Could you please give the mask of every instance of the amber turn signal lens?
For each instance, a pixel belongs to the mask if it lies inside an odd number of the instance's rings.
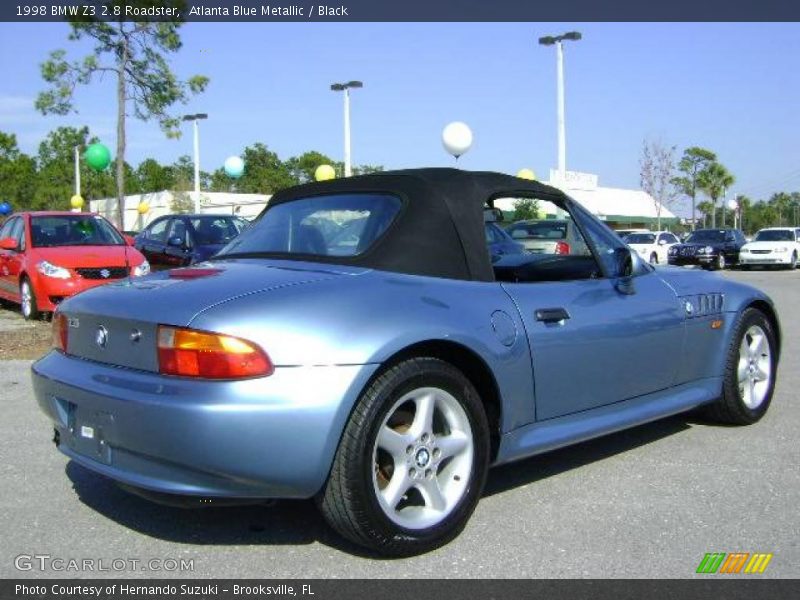
[[[55,349],[65,353],[67,352],[68,334],[68,320],[66,316],[60,312],[56,311],[52,319],[51,330],[52,328],[52,347]]]
[[[274,367],[266,353],[256,344],[236,337],[208,332],[165,326],[158,326],[158,350],[159,370],[162,374],[211,379],[232,379],[262,377],[273,374]]]

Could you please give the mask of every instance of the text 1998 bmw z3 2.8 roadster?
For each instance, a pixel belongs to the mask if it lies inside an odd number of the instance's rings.
[[[773,395],[780,344],[779,322],[771,300],[759,291],[713,274],[679,269],[656,270],[639,259],[609,228],[560,191],[534,182],[498,174],[439,169],[390,172],[299,186],[277,193],[257,221],[209,262],[97,288],[62,302],[53,320],[55,349],[32,366],[37,402],[53,422],[58,449],[79,464],[151,497],[167,494],[203,498],[316,498],[327,521],[345,537],[389,556],[424,552],[449,541],[462,530],[480,497],[489,465],[501,464],[705,405],[708,415],[726,423],[751,424],[764,416]],[[573,223],[582,240],[566,253],[509,255],[492,262],[486,245],[484,221],[498,217],[492,203],[501,198],[534,198]]]

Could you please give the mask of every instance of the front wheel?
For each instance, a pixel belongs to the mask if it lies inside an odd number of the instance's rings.
[[[36,320],[40,315],[34,290],[30,281],[27,277],[24,277],[20,284],[20,298],[21,312],[25,320]]]
[[[766,413],[774,392],[778,355],[775,333],[769,320],[760,310],[748,307],[740,317],[728,353],[722,395],[716,402],[707,408],[711,417],[718,421],[731,424],[744,425],[756,422]]]
[[[725,257],[723,253],[720,253],[717,257],[714,264],[714,268],[717,270],[724,270],[726,266],[726,261]]]
[[[327,484],[318,499],[322,513],[330,525],[346,538],[385,555],[405,556],[427,552],[450,541],[464,528],[480,497],[488,470],[489,436],[485,412],[477,392],[468,379],[455,367],[436,358],[421,357],[410,359],[393,366],[375,380],[362,394],[344,431]]]
[[[655,252],[650,255],[649,262],[652,265],[657,265],[659,261],[657,256]]]
[[[789,270],[793,270],[797,268],[798,255],[796,251],[792,254],[791,260],[790,258],[791,261],[788,267]]]

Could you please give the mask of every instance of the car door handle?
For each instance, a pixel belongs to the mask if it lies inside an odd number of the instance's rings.
[[[571,318],[567,310],[563,308],[544,308],[542,309],[537,309],[534,314],[535,320],[547,323],[557,322]]]

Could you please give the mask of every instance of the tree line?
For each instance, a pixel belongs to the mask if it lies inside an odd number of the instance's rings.
[[[730,196],[736,203],[735,214],[727,205],[727,196],[736,180],[735,176],[719,161],[715,152],[698,146],[687,147],[676,162],[676,146],[668,146],[658,140],[644,140],[640,160],[640,181],[642,189],[653,197],[660,228],[660,218],[662,207],[671,207],[681,195],[691,199],[691,211],[690,228],[704,227],[731,226],[736,217],[739,227],[749,233],[771,226],[800,226],[800,192],[775,192],[768,198],[754,200],[744,195]]]
[[[49,133],[40,144],[35,155],[25,154],[19,149],[15,135],[0,131],[0,201],[8,201],[15,211],[26,210],[65,210],[69,208],[69,200],[75,192],[74,169],[74,150],[76,146],[82,148],[99,140],[85,127],[60,127]],[[265,144],[258,142],[245,148],[241,155],[245,162],[244,174],[238,179],[229,178],[221,167],[213,171],[200,171],[201,191],[272,194],[284,188],[313,180],[315,171],[321,164],[330,164],[340,175],[343,171],[342,163],[314,150],[283,160]],[[148,193],[169,190],[177,192],[193,190],[194,182],[193,160],[188,156],[181,156],[172,164],[162,164],[154,158],[147,158],[135,167],[124,161],[124,191],[126,195]],[[115,197],[117,193],[117,165],[115,160],[104,172],[96,172],[80,160],[81,194],[86,202],[95,199]],[[352,168],[355,175],[384,170],[381,166],[359,165]]]

